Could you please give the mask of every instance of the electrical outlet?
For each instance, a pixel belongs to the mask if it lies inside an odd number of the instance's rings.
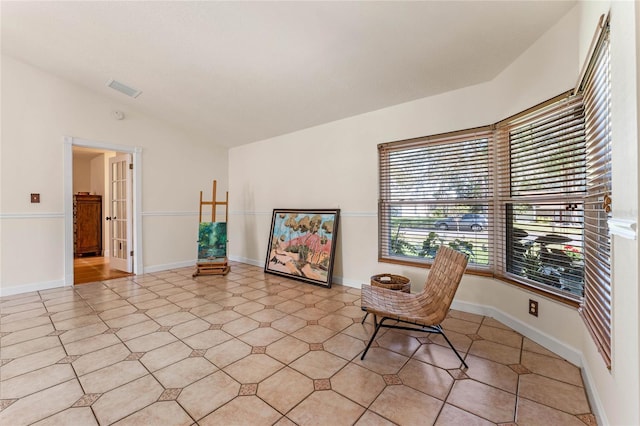
[[[529,314],[538,317],[539,311],[538,306],[538,302],[534,300],[530,299],[529,300]]]

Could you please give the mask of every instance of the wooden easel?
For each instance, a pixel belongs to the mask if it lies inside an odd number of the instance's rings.
[[[193,275],[193,277],[204,275],[225,275],[230,272],[227,256],[219,258],[216,258],[209,262],[196,262],[196,270]],[[200,191],[199,223],[202,223],[202,210],[203,206],[212,206],[211,222],[216,222],[216,210],[217,206],[225,205],[225,222],[228,222],[228,190],[226,193],[226,197],[225,201],[216,201],[217,181],[213,179],[212,196],[212,201],[203,201],[203,192]]]

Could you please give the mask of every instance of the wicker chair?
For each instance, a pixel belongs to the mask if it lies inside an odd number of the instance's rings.
[[[419,293],[411,294],[363,284],[361,292],[361,302],[362,310],[374,315],[375,330],[361,357],[362,361],[381,327],[421,331],[432,333],[441,334],[464,366],[468,368],[467,364],[453,346],[443,331],[441,324],[447,314],[467,265],[467,256],[448,247],[442,246],[438,251],[427,278],[424,289]],[[394,324],[385,324],[389,319]],[[404,326],[400,324],[409,324],[415,327]]]

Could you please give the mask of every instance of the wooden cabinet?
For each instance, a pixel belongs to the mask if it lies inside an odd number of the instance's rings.
[[[98,195],[74,195],[74,255],[79,256],[93,254],[100,256],[102,255],[102,196]]]

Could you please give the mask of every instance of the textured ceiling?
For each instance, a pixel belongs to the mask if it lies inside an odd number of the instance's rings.
[[[575,5],[575,1],[290,2],[2,2],[1,7],[2,52],[163,120],[220,145],[235,146],[295,131],[308,127],[491,80]],[[137,99],[129,98],[104,86],[112,78],[144,91]]]

